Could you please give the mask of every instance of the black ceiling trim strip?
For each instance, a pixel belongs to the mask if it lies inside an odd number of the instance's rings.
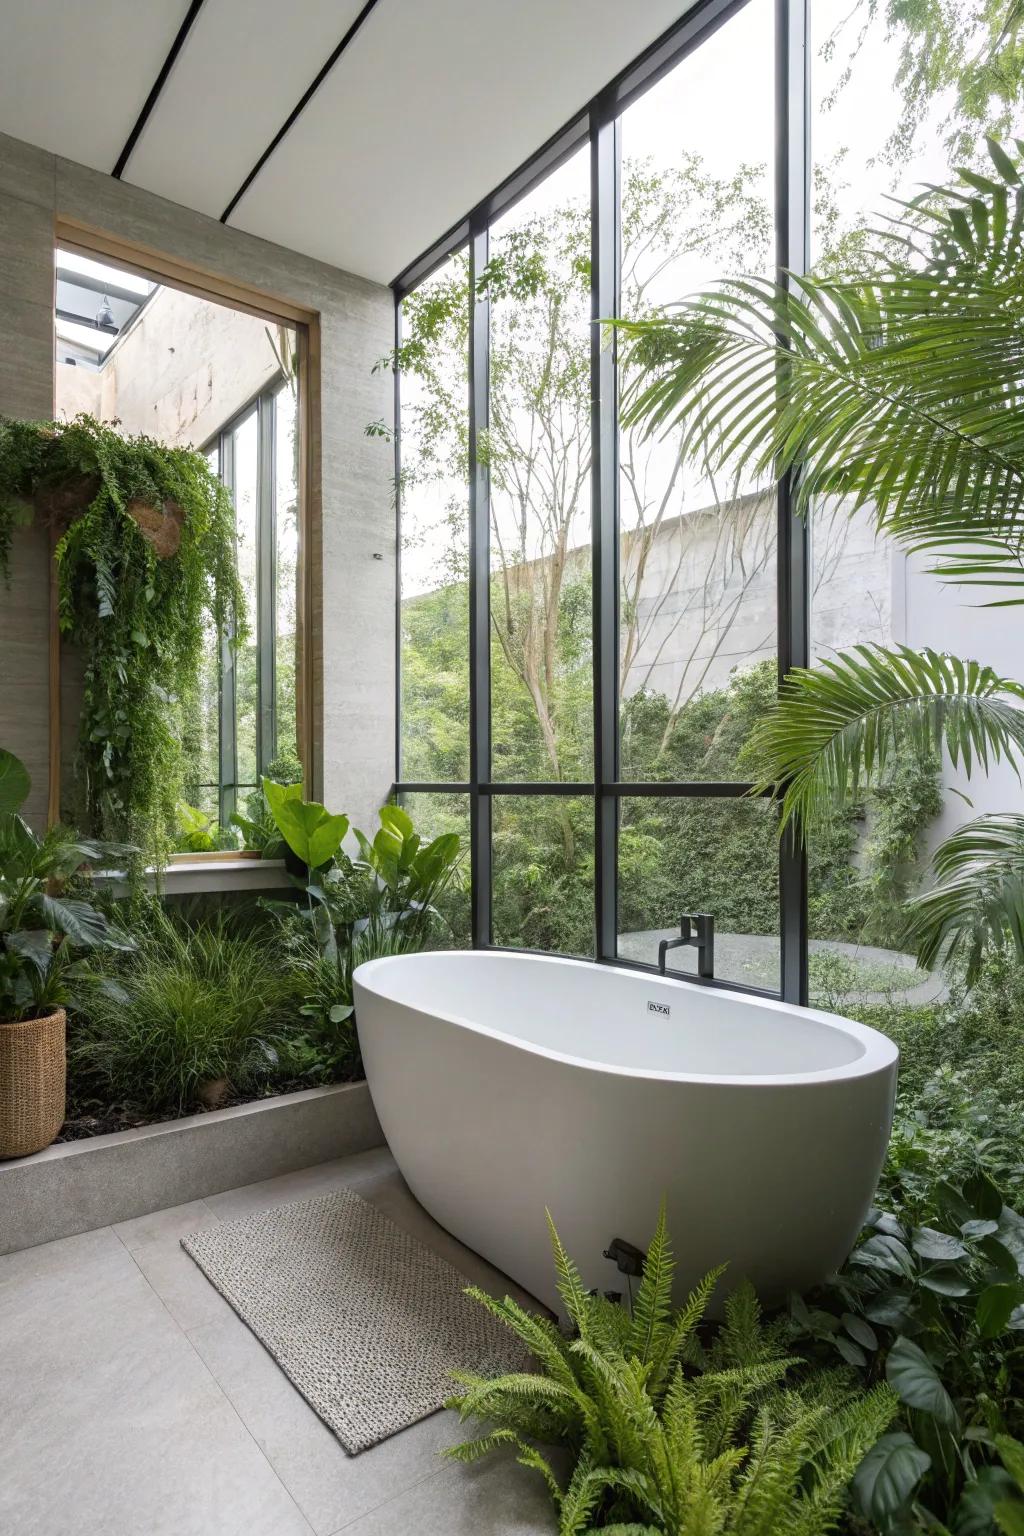
[[[232,198],[220,217],[220,222],[226,223],[231,214],[264,166],[296,121],[377,4],[377,0],[366,0],[361,10],[327,60]]]
[[[138,140],[151,114],[190,31],[203,5],[204,0],[191,0],[188,10],[143,107],[119,156],[112,173],[114,179],[121,179]]]

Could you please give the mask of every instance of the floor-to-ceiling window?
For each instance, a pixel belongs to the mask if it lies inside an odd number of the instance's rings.
[[[771,803],[744,799],[755,771],[742,752],[751,726],[777,688],[777,618],[778,503],[774,490],[753,485],[731,465],[713,476],[686,459],[683,428],[653,438],[634,425],[619,435],[619,706],[621,779],[649,791],[622,795],[618,809],[618,956],[651,963],[683,912],[710,912],[716,921],[716,974],[731,981],[777,990],[780,982],[778,837]],[[774,84],[774,0],[751,0],[745,8],[622,113],[618,123],[621,159],[620,314],[630,319],[644,319],[723,278],[748,274],[771,277],[775,271]],[[671,967],[695,971],[696,952],[686,948],[671,952]],[[619,391],[627,401],[635,382],[628,367],[621,368]],[[734,95],[744,103],[743,113],[721,113],[720,104]]]
[[[396,788],[422,830],[463,829],[472,848],[473,895],[460,914],[475,943],[534,948],[648,965],[685,912],[715,915],[718,978],[774,993],[783,989],[783,907],[788,915],[790,997],[800,992],[802,861],[792,848],[781,857],[773,802],[747,794],[757,771],[742,755],[746,732],[776,690],[779,666],[802,659],[803,595],[779,584],[780,558],[799,567],[801,535],[775,485],[751,485],[733,471],[713,477],[684,464],[680,437],[651,439],[621,423],[616,401],[634,383],[596,324],[614,313],[642,317],[721,277],[801,266],[803,191],[779,198],[777,176],[803,181],[798,94],[786,84],[798,64],[802,9],[774,0],[710,0],[639,69],[601,98],[516,181],[483,204],[425,280],[399,287],[400,730]],[[672,968],[693,973],[697,954],[675,950]]]
[[[227,830],[234,812],[247,812],[265,774],[292,780],[301,777],[297,743],[296,650],[298,607],[298,427],[296,382],[293,377],[275,379],[248,407],[223,426],[206,450],[210,462],[232,494],[235,511],[237,560],[249,617],[249,632],[244,639],[211,636],[203,679],[200,737],[194,758],[196,779],[187,786],[196,806]]]

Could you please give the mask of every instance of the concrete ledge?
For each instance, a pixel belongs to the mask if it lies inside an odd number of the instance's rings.
[[[293,1093],[177,1120],[53,1146],[29,1157],[0,1164],[0,1255],[83,1232],[382,1145],[384,1140],[365,1081]]]

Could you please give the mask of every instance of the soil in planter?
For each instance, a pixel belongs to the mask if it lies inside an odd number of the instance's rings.
[[[333,1079],[320,1077],[314,1082],[306,1078],[267,1082],[257,1091],[245,1093],[231,1092],[213,1109],[207,1111],[201,1106],[187,1109],[179,1115],[166,1112],[144,1111],[130,1104],[109,1104],[97,1099],[84,1097],[72,1099],[69,1085],[68,1115],[56,1139],[57,1143],[77,1141],[128,1129],[171,1121],[200,1113],[205,1113],[266,1098],[307,1090],[313,1087],[327,1086],[356,1079],[340,1076]]]

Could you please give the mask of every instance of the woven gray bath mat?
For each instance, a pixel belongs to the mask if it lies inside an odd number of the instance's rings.
[[[485,1373],[523,1369],[527,1360],[516,1340],[484,1307],[464,1294],[466,1278],[350,1189],[289,1204],[186,1235],[181,1244],[276,1360],[289,1378],[350,1454],[362,1451],[439,1409],[456,1388],[450,1372],[461,1369]]]

